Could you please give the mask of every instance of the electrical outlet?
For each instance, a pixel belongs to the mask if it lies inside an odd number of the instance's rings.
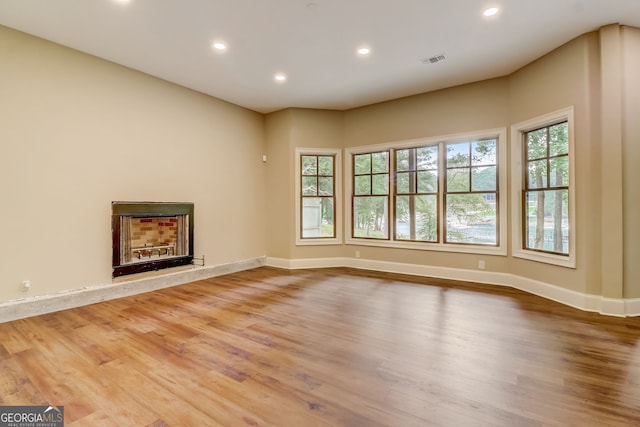
[[[480,270],[484,270],[486,267],[485,260],[479,260],[478,263],[478,267]]]
[[[360,258],[360,251],[358,250],[355,251],[355,256],[356,258]]]
[[[30,290],[31,284],[30,280],[23,280],[22,283],[22,290],[26,292]]]

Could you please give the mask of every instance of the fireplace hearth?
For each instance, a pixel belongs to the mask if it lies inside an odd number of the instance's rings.
[[[192,264],[193,260],[193,235],[194,207],[193,203],[164,202],[112,202],[112,243],[113,253],[112,260],[112,278],[139,273]]]

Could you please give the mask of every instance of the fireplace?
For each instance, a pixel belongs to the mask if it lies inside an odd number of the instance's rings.
[[[193,260],[193,235],[194,207],[193,203],[131,202],[112,202],[112,246],[113,250],[112,263],[113,270],[112,277],[151,271],[192,264]]]

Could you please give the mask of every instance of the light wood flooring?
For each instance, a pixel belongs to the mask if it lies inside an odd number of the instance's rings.
[[[65,405],[66,426],[503,426],[640,426],[640,318],[613,318],[580,311],[513,289],[340,268],[288,271],[264,267],[153,292],[31,318],[0,324],[0,405]]]

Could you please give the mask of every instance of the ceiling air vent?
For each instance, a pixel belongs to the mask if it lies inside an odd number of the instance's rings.
[[[438,62],[444,61],[446,59],[444,54],[440,54],[434,56],[422,59],[421,62],[424,64],[434,64]]]

